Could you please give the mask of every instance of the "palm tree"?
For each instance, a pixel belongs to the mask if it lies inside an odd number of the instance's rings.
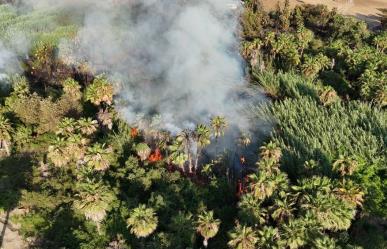
[[[247,147],[248,146],[251,144],[251,140],[250,136],[246,133],[244,133],[238,138],[238,142],[239,146]]]
[[[262,172],[258,174],[253,174],[249,176],[249,183],[250,181],[249,189],[254,196],[259,200],[263,200],[270,197],[274,194],[275,191],[278,191],[283,190],[288,188],[289,182],[287,177],[285,173],[280,173],[276,175],[269,175],[264,172]]]
[[[97,121],[90,118],[82,118],[77,121],[77,129],[84,135],[89,136],[93,134],[97,131],[97,126],[98,122]]]
[[[263,207],[262,206],[262,201],[256,198],[253,194],[249,193],[243,195],[239,203],[238,204],[239,210],[238,215],[243,223],[256,227],[265,223],[267,219],[267,210]]]
[[[194,167],[195,171],[197,171],[199,158],[202,152],[203,148],[211,143],[210,136],[210,130],[206,125],[200,124],[196,127],[195,132],[195,138],[197,150],[196,151],[196,155]]]
[[[214,237],[218,232],[221,221],[218,219],[214,219],[213,212],[214,211],[205,211],[200,215],[198,217],[197,226],[197,230],[201,235],[204,239],[203,243],[204,247],[208,247],[208,241],[209,239]]]
[[[151,208],[147,208],[146,205],[142,204],[130,211],[129,217],[127,220],[128,229],[130,226],[130,232],[132,233],[138,238],[146,237],[153,233],[156,229],[158,224],[158,219],[156,215],[154,210]]]
[[[11,155],[10,154],[10,146],[12,129],[11,125],[8,119],[1,115],[0,116],[0,148],[3,148],[6,152],[7,156]]]
[[[85,97],[87,101],[89,101],[97,106],[98,106],[102,103],[107,103],[105,104],[111,105],[113,100],[113,86],[108,81],[104,75],[98,75],[94,80],[92,84],[88,86],[85,93]]]
[[[302,58],[305,48],[307,48],[310,42],[314,39],[314,32],[304,27],[299,27],[301,28],[298,28],[296,35],[297,40],[296,40],[300,49],[300,55]]]
[[[360,187],[356,185],[353,181],[349,180],[345,180],[341,182],[340,182],[338,186],[333,191],[335,195],[339,198],[352,204],[352,205],[356,205],[360,207],[362,207],[363,202],[364,200],[363,195],[364,197],[364,193],[360,188]]]
[[[274,201],[274,205],[271,207],[272,213],[271,215],[273,219],[281,223],[290,219],[294,217],[293,213],[295,209],[294,207],[295,203],[287,198],[289,196],[285,196],[285,198],[281,200],[282,199],[275,199]]]
[[[67,157],[76,162],[83,159],[85,155],[87,146],[89,142],[89,140],[83,137],[79,134],[74,134],[67,138],[65,148],[64,146],[63,150],[66,156]]]
[[[151,153],[151,150],[149,146],[145,143],[139,143],[138,145],[137,143],[136,150],[137,154],[140,158],[143,162],[144,161],[148,158]]]
[[[47,158],[48,159],[57,167],[62,167],[68,164],[71,160],[71,159],[66,151],[67,143],[67,141],[63,138],[57,138],[53,145],[50,145],[48,149]]]
[[[171,222],[168,227],[175,235],[176,233],[176,240],[178,240],[177,244],[184,245],[188,246],[193,244],[195,240],[195,228],[193,219],[193,215],[189,213],[184,213],[180,211],[174,216],[173,215]],[[187,247],[183,247],[181,248],[185,248]]]
[[[105,150],[104,145],[97,143],[90,147],[88,149],[84,160],[86,163],[86,165],[92,169],[99,171],[104,171],[109,168],[112,150],[110,148],[106,149]]]
[[[273,159],[275,162],[279,162],[280,159],[282,154],[280,149],[277,144],[273,143],[274,142],[270,142],[265,145],[260,147],[260,156],[262,160],[266,160]]]
[[[99,122],[103,127],[107,127],[107,129],[111,130],[113,127],[113,114],[106,109],[104,110],[102,109],[101,108],[97,114],[97,118]]]
[[[221,116],[217,116],[211,119],[211,126],[214,132],[215,139],[217,140],[219,137],[224,136],[224,132],[227,127],[227,123],[225,118]]]
[[[126,242],[122,234],[118,234],[114,240],[110,242],[107,248],[105,249],[129,249],[129,248],[126,244]]]
[[[282,226],[282,236],[284,240],[282,242],[281,240],[282,248],[286,248],[293,249],[301,248],[307,243],[308,237],[307,239],[308,224],[306,220],[302,218],[291,220],[290,221]]]
[[[269,177],[274,175],[278,175],[280,172],[280,164],[275,161],[272,159],[268,159],[264,160],[260,160],[257,165],[262,174],[266,174]]]
[[[63,137],[68,137],[75,133],[75,132],[77,128],[77,122],[75,119],[66,117],[62,119],[58,125],[58,127],[56,133],[58,135],[65,136]]]
[[[177,139],[181,144],[184,148],[184,154],[186,155],[188,163],[189,173],[192,173],[193,164],[192,161],[192,153],[191,148],[193,136],[193,132],[192,131],[188,129],[184,129],[179,135]],[[183,164],[183,172],[184,170],[184,162]]]
[[[383,54],[384,52],[387,48],[387,32],[382,32],[382,33],[374,38],[373,42],[379,52],[379,53]]]
[[[66,96],[70,98],[71,98],[72,101],[78,101],[81,99],[82,95],[81,90],[80,92],[81,87],[78,82],[71,78],[69,78],[63,82],[63,91]]]
[[[357,169],[358,165],[356,161],[350,158],[345,158],[344,156],[340,156],[333,164],[332,166],[333,170],[334,170],[340,173],[341,176],[343,177],[347,175],[352,175],[356,169]]]
[[[264,249],[275,249],[286,248],[284,247],[279,247],[280,241],[279,242],[280,236],[278,229],[268,226],[263,226],[262,228],[257,231],[257,237],[258,239],[257,244],[257,248]]]
[[[115,196],[113,192],[110,191],[108,187],[100,182],[95,183],[87,179],[85,180],[87,181],[78,183],[76,188],[78,192],[77,197],[73,204],[74,209],[83,213],[86,218],[96,223],[98,232],[100,233],[100,225],[106,216],[111,207],[111,203],[115,200]]]
[[[169,157],[172,163],[180,167],[184,173],[185,168],[184,168],[186,161],[187,163],[188,157],[185,153],[183,153],[178,151],[171,153],[170,157]]]
[[[256,234],[251,227],[242,226],[239,224],[237,224],[233,231],[229,233],[229,235],[231,239],[228,243],[229,246],[234,249],[254,249],[256,244],[258,241],[257,235]]]
[[[310,56],[305,56],[305,60],[303,65],[301,66],[303,74],[307,77],[314,78],[321,70],[329,68],[331,64],[331,62],[328,57],[327,57],[321,53],[317,55],[312,57]]]

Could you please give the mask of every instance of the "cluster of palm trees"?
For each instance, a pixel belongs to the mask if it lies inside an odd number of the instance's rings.
[[[211,140],[212,136],[215,140],[215,143],[218,143],[218,139],[223,136],[227,127],[227,122],[225,118],[221,116],[216,116],[211,119],[211,129],[206,125],[202,124],[198,124],[194,130],[186,129],[181,132],[177,137],[174,142],[169,148],[171,152],[170,158],[171,162],[181,167],[183,171],[186,171],[185,167],[188,163],[188,172],[191,173],[196,172],[199,168],[199,161],[203,151],[207,146],[211,144]]]
[[[261,148],[260,159],[257,173],[249,175],[248,192],[242,196],[239,205],[239,219],[235,228],[229,233],[230,237],[229,246],[236,249],[255,248],[298,248],[302,247],[325,248],[335,248],[337,242],[328,235],[332,233],[347,230],[355,216],[357,208],[361,207],[363,192],[351,180],[345,179],[354,173],[357,164],[355,160],[341,157],[333,164],[332,169],[339,174],[337,180],[318,175],[299,180],[295,186],[291,184],[286,174],[282,173],[279,167],[281,156],[281,151],[276,144],[270,142]]]

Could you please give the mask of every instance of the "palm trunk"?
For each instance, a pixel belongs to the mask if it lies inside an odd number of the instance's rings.
[[[1,147],[5,149],[7,157],[8,156],[10,156],[10,151],[9,146],[7,141],[3,140],[1,140],[0,145],[1,143]]]
[[[188,157],[188,161],[189,173],[192,173],[192,157],[190,151],[189,145],[188,142],[190,141],[187,141],[187,144],[185,146],[185,151]],[[185,169],[183,166],[183,170],[185,173]]]
[[[194,165],[194,170],[197,171],[198,167],[198,163],[201,152],[201,149],[198,145],[198,148],[196,152],[195,164]]]
[[[208,240],[206,239],[204,239],[203,242],[204,247],[207,248],[208,246]]]

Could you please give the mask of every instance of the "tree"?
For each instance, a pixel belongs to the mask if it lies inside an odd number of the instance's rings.
[[[86,218],[96,223],[98,232],[101,233],[100,225],[106,216],[108,211],[112,208],[112,203],[115,199],[114,193],[105,185],[101,182],[94,182],[88,179],[83,182],[78,182],[76,187],[78,194],[75,196],[77,197],[73,204],[74,209],[84,214]]]
[[[11,135],[11,134],[13,130],[9,121],[9,120],[2,115],[0,115],[0,148],[4,149],[8,157],[10,154]]]
[[[282,154],[280,149],[277,144],[276,144],[271,141],[270,142],[260,147],[260,156],[262,160],[263,161],[272,159],[273,160],[278,163],[280,159]]]
[[[78,82],[71,78],[67,78],[63,83],[63,91],[66,96],[70,98],[74,101],[78,101],[81,100],[82,96],[81,87]]]
[[[384,53],[384,52],[387,48],[387,31],[384,31],[379,35],[374,38],[373,42],[377,49],[380,53]]]
[[[285,0],[284,6],[282,10],[280,7],[280,5],[278,8],[279,18],[278,16],[279,28],[283,31],[288,31],[290,27],[290,19],[292,11],[290,6],[290,2],[289,0]],[[279,2],[277,3],[279,4]]]
[[[97,132],[97,127],[98,123],[97,121],[90,118],[82,118],[78,120],[76,126],[78,130],[79,130],[81,134],[86,136],[90,136]]]
[[[278,229],[279,228],[275,228],[268,226],[264,226],[258,230],[257,232],[257,236],[258,240],[257,243],[257,248],[264,249],[275,249],[284,248],[277,245],[281,243],[280,240],[279,242],[280,236]]]
[[[295,203],[289,198],[288,197],[290,196],[286,196],[282,199],[278,199],[280,198],[274,200],[274,204],[275,205],[271,206],[272,214],[271,213],[272,218],[280,223],[284,222],[294,217],[293,213],[295,210]]]
[[[133,234],[138,238],[146,237],[153,233],[156,229],[158,224],[158,218],[155,213],[155,211],[151,208],[147,208],[146,205],[142,204],[138,206],[138,207],[131,210],[128,218],[127,221],[128,228],[130,228],[130,232]]]
[[[192,154],[192,148],[193,133],[192,131],[188,129],[184,129],[178,136],[176,140],[177,140],[177,143],[180,143],[183,148],[184,152],[184,155],[180,153],[179,157],[177,157],[181,160],[183,160],[183,158],[187,158],[186,159],[183,164],[180,163],[181,167],[183,170],[184,171],[185,170],[184,167],[185,162],[188,161],[189,174],[190,172],[191,174],[193,169]]]
[[[140,143],[136,145],[136,150],[137,154],[143,162],[144,161],[149,157],[149,156],[151,152],[151,150],[149,146],[145,143]]]
[[[231,239],[228,243],[229,246],[234,249],[254,249],[256,244],[258,240],[257,236],[253,229],[250,227],[242,226],[239,224],[237,224],[233,231],[229,233],[230,239]]]
[[[245,193],[247,194],[242,195],[240,202],[238,203],[239,213],[238,211],[238,216],[243,224],[246,224],[250,226],[257,227],[257,226],[265,224],[265,223],[267,219],[267,212],[266,208],[262,205],[262,201],[254,196],[254,195],[250,193]]]
[[[211,119],[211,127],[212,127],[215,138],[217,140],[219,137],[224,136],[224,132],[227,127],[227,123],[225,118],[220,116],[217,116]]]
[[[100,109],[98,113],[97,114],[97,118],[101,126],[105,127],[109,130],[112,130],[113,126],[113,114],[106,109],[104,110]]]
[[[354,160],[349,158],[345,158],[344,156],[341,156],[333,163],[332,168],[335,172],[336,171],[343,177],[348,175],[349,176],[353,174],[354,172],[358,167],[358,163]]]
[[[314,33],[310,30],[304,27],[300,27],[302,28],[298,28],[296,35],[297,42],[299,47],[300,55],[302,57],[304,53],[304,51],[308,46],[310,42],[314,39]]]
[[[62,119],[58,125],[57,128],[56,134],[65,137],[69,137],[76,132],[77,126],[77,122],[75,119],[66,117]]]
[[[222,222],[218,219],[215,219],[213,213],[214,215],[213,211],[203,211],[198,217],[197,226],[197,230],[201,235],[204,239],[203,243],[204,247],[208,247],[208,240],[212,238],[218,233],[220,224]]]
[[[202,152],[203,148],[211,143],[210,136],[210,130],[206,125],[200,124],[196,126],[194,138],[196,143],[196,150],[194,167],[195,171],[199,168],[198,167],[199,158]]]
[[[110,82],[109,83],[105,75],[100,75],[96,77],[91,85],[87,87],[85,94],[85,99],[98,106],[102,103],[107,103],[105,104],[111,105],[113,100],[113,87]]]
[[[71,160],[71,159],[67,153],[67,141],[63,138],[57,138],[53,144],[48,147],[47,159],[51,161],[56,167],[62,167],[67,165]]]
[[[88,147],[84,160],[85,161],[87,166],[97,171],[103,171],[107,170],[110,166],[110,162],[112,154],[112,149],[110,148],[105,149],[104,147],[105,146],[98,143],[95,143],[92,147]]]
[[[307,77],[314,78],[321,70],[326,69],[331,65],[331,62],[328,57],[320,53],[316,56],[306,56],[305,59],[304,63],[301,67],[303,74]]]
[[[63,88],[63,93],[61,97],[58,102],[58,104],[62,110],[62,111],[66,113],[66,114],[77,115],[81,112],[82,108],[80,101],[82,97],[81,87],[78,82],[71,78],[67,78],[62,84]]]

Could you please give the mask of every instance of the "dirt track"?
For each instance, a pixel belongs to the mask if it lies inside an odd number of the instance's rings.
[[[308,4],[324,4],[331,8],[337,8],[340,13],[347,15],[354,16],[358,18],[366,21],[372,25],[377,25],[381,14],[380,9],[387,8],[387,0],[323,0],[325,1],[317,0],[290,0],[292,6],[305,3]],[[261,0],[266,8],[271,9],[275,8],[277,4],[277,0]],[[280,0],[282,3],[286,0]]]

